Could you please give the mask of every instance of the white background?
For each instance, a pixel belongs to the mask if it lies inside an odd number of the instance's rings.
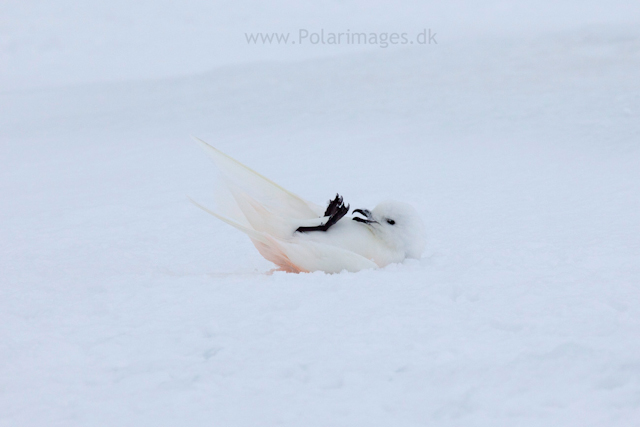
[[[636,426],[640,421],[640,56],[639,8],[628,2],[496,2],[402,3],[341,2],[287,3],[3,1],[0,8],[0,426],[266,426]],[[339,191],[353,207],[369,208],[389,197],[413,203],[425,220],[429,239],[424,258],[374,271],[334,275],[273,273],[246,237],[189,204],[186,194],[208,204],[216,174],[189,134],[200,137],[305,198],[322,204]],[[426,27],[437,33],[438,45],[382,48],[373,46],[247,46],[245,32],[346,31],[417,33]]]

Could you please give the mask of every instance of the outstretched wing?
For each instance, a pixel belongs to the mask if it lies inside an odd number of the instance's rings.
[[[281,187],[265,177],[250,169],[201,140],[196,138],[215,163],[222,177],[223,193],[216,196],[218,213],[190,200],[200,208],[246,234],[263,257],[279,266],[283,270],[293,272],[305,272],[321,270],[327,272],[354,271],[378,267],[374,262],[344,247],[335,246],[304,235],[316,233],[304,233],[310,231],[326,231],[341,219],[348,211],[350,207],[344,205],[341,197],[337,195],[326,209],[305,200]]]
[[[201,140],[193,137],[200,144],[214,162],[228,187],[233,186],[239,188],[255,200],[275,214],[283,218],[302,219],[312,219],[322,216],[323,209],[319,206],[303,199],[256,172]]]

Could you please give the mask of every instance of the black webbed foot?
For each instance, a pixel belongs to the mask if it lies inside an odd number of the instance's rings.
[[[326,210],[324,216],[329,218],[326,223],[318,226],[308,227],[299,227],[296,231],[300,232],[319,231],[327,231],[330,227],[336,223],[341,219],[348,213],[350,206],[348,205],[344,206],[343,199],[339,194],[336,194],[336,197],[330,201]]]

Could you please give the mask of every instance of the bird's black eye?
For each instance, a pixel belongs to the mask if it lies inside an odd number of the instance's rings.
[[[388,219],[386,220],[388,224],[393,225],[395,224],[395,221],[392,219]]]

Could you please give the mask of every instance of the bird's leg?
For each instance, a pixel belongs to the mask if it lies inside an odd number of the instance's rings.
[[[300,232],[321,231],[327,231],[330,227],[336,223],[348,213],[350,206],[348,205],[344,206],[343,199],[339,194],[336,194],[336,197],[330,201],[326,210],[324,216],[329,218],[326,223],[318,226],[308,227],[299,227],[296,231]]]

